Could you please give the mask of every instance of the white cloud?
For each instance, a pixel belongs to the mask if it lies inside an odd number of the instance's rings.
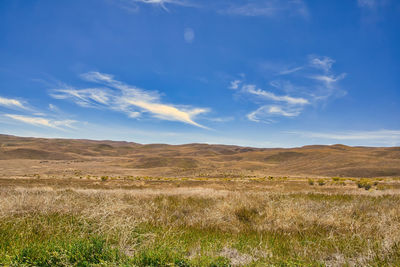
[[[48,108],[53,111],[58,112],[59,110],[57,106],[53,104],[49,104]]]
[[[301,66],[299,67],[297,67],[289,69],[284,70],[279,72],[278,74],[280,75],[284,75],[291,74],[298,71],[302,70],[305,67]]]
[[[248,84],[250,85],[244,85],[243,88],[246,92],[271,100],[281,102],[285,102],[289,104],[296,105],[304,105],[309,104],[308,100],[304,98],[300,98],[293,97],[286,95],[282,96],[278,96],[271,92],[266,91],[259,89],[257,89],[255,85],[254,85]]]
[[[239,88],[239,84],[241,83],[241,80],[233,80],[235,81],[231,81],[229,88],[235,90]]]
[[[8,98],[0,97],[0,106],[3,106],[9,108],[27,109],[28,109],[20,100],[12,99]]]
[[[248,3],[240,3],[232,1],[221,1],[217,0],[208,5],[207,7],[220,14],[256,17],[267,17],[271,18],[276,17],[281,17],[296,16],[304,18],[309,18],[309,12],[307,7],[303,0],[262,0],[244,1]],[[188,0],[108,0],[108,2],[112,3],[121,8],[129,12],[135,13],[139,11],[140,6],[147,5],[160,8],[169,13],[169,6],[177,6],[186,7],[201,8],[202,5],[197,4],[202,1]]]
[[[334,60],[328,57],[320,57],[313,55],[314,56],[310,56],[310,62],[311,66],[324,70],[325,72],[329,72],[330,71],[332,66],[335,62]]]
[[[169,10],[166,5],[173,5],[187,7],[193,7],[197,6],[191,1],[179,0],[114,0],[113,3],[117,4],[120,8],[124,9],[130,12],[137,12],[139,9],[139,4],[147,5],[151,5],[157,7],[159,7],[168,12]]]
[[[228,116],[230,117],[222,117],[208,118],[207,120],[215,122],[226,122],[233,121],[235,118],[232,116]]]
[[[298,107],[291,107],[275,105],[266,105],[260,107],[254,111],[248,114],[247,117],[250,120],[256,122],[261,122],[270,123],[275,121],[271,120],[272,117],[295,117],[301,114],[302,109]]]
[[[309,15],[308,10],[305,4],[302,0],[283,1],[275,0],[267,0],[259,1],[255,0],[245,4],[231,4],[230,6],[220,10],[220,13],[224,14],[255,17],[257,16],[270,17],[275,17],[281,15],[295,15],[305,17],[307,18]]]
[[[320,75],[312,76],[311,78],[315,80],[317,80],[323,82],[327,87],[331,87],[332,85],[333,84],[344,78],[345,78],[346,74],[344,73],[343,73],[339,75],[335,77],[336,76],[330,75]]]
[[[83,107],[95,107],[101,105],[101,104],[106,105],[109,100],[109,94],[106,89],[93,88],[77,90],[69,87],[65,89],[58,89],[54,90],[54,93],[51,93],[52,98],[61,99],[73,98],[75,102],[79,105]]]
[[[192,43],[194,41],[195,35],[194,30],[191,28],[186,28],[184,31],[184,38],[185,42],[190,43]]]
[[[143,109],[153,114],[153,116],[160,119],[174,121],[178,121],[197,126],[203,128],[207,128],[193,121],[192,117],[198,114],[205,113],[209,111],[206,109],[195,109],[184,111],[186,110],[179,109],[173,106],[159,103],[154,103],[143,101],[138,101],[134,99],[129,99],[125,101],[132,105]]]
[[[263,121],[261,117],[265,117],[269,123],[270,121],[269,117],[273,116],[292,117],[299,116],[307,105],[317,106],[317,104],[326,101],[334,96],[343,96],[347,93],[338,86],[339,81],[345,78],[346,73],[335,75],[332,68],[335,61],[328,57],[321,57],[313,55],[308,58],[307,63],[294,68],[286,68],[282,70],[285,64],[268,62],[261,65],[263,73],[268,77],[281,75],[278,80],[268,81],[269,90],[260,89],[257,85],[244,82],[244,79],[231,81],[229,88],[236,90],[236,94],[244,94],[257,97],[249,99],[259,105],[257,109],[247,115],[248,119],[256,122]],[[285,66],[296,66],[293,64],[289,64]],[[276,91],[285,92],[283,94]],[[269,76],[268,71],[272,73]]]
[[[53,128],[60,129],[60,127],[64,127],[73,128],[72,124],[76,123],[76,121],[72,120],[56,120],[40,117],[36,117],[28,116],[13,114],[5,114],[2,116],[21,122],[37,126],[43,126]]]
[[[200,114],[206,113],[210,110],[206,108],[195,108],[183,106],[178,106],[161,102],[161,98],[158,92],[146,90],[133,86],[128,85],[122,82],[115,80],[113,76],[97,72],[91,72],[81,75],[84,79],[91,82],[100,83],[114,89],[100,88],[77,89],[73,88],[57,89],[53,90],[52,97],[59,99],[71,99],[77,104],[84,107],[97,107],[106,108],[126,113],[131,118],[135,118],[139,117],[144,113],[149,113],[153,117],[164,120],[175,121],[181,122],[203,128],[207,128],[206,127],[194,121],[195,117]]]
[[[137,118],[141,116],[141,113],[139,112],[132,111],[128,113],[128,117],[131,118]]]

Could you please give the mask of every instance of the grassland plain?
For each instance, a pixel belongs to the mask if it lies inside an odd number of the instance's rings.
[[[9,266],[344,266],[400,266],[400,148],[347,147],[342,145],[322,146],[311,146],[289,149],[263,149],[233,146],[194,144],[173,146],[160,144],[146,145],[125,142],[28,138],[0,135],[0,265]]]
[[[374,179],[321,178],[317,179],[275,177],[225,179],[198,178],[126,177],[120,178],[106,177],[44,179],[36,177],[0,179],[0,265],[11,266],[133,266],[351,266],[400,266],[400,181],[396,178]]]

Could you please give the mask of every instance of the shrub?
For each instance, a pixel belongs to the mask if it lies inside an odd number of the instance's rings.
[[[104,181],[106,181],[110,178],[107,176],[101,176],[101,180]]]
[[[364,188],[365,190],[369,190],[372,186],[372,184],[368,181],[364,179],[362,179],[358,181],[357,184],[358,188]]]
[[[314,180],[310,179],[308,179],[308,184],[310,185],[314,185]]]
[[[321,179],[318,180],[318,185],[322,186],[325,185],[325,180]]]
[[[340,177],[332,177],[332,180],[336,182],[340,181]]]

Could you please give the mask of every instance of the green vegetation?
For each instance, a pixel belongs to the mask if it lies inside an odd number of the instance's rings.
[[[360,179],[357,183],[358,188],[365,188],[363,189],[367,190],[371,189],[372,185],[372,182],[366,179]]]
[[[206,185],[187,187],[192,181],[154,182],[155,190],[127,189],[109,190],[115,179],[103,184],[93,179],[93,183],[103,187],[98,189],[70,188],[68,183],[66,188],[0,188],[0,266],[353,266],[400,266],[400,196],[379,193],[375,196],[354,186],[338,187],[324,179],[316,180],[316,184],[323,180],[325,187],[307,187],[305,192],[293,191],[289,193],[269,192],[255,188],[262,183],[269,187],[275,183],[289,184],[293,182],[289,179],[264,180],[251,180],[241,183],[229,182],[229,189],[215,190],[225,182],[218,184],[213,181]],[[297,178],[292,184],[293,188],[303,187],[313,179],[303,179],[301,186]]]
[[[3,219],[0,223],[0,265],[56,266],[68,266],[72,265],[87,266],[94,264],[110,263],[115,262],[122,262],[125,257],[117,249],[113,248],[107,243],[105,239],[94,233],[92,229],[87,228],[86,223],[80,219],[69,215],[52,214],[48,215],[35,215],[24,217],[19,216]]]

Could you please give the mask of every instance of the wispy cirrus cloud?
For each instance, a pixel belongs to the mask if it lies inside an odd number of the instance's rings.
[[[152,117],[164,120],[181,122],[203,128],[207,128],[194,120],[197,115],[209,112],[209,108],[199,108],[181,105],[175,105],[162,102],[160,94],[155,91],[146,90],[138,87],[129,85],[117,80],[111,75],[98,72],[89,72],[81,75],[83,79],[90,82],[102,84],[105,88],[92,88],[78,89],[69,87],[58,89],[53,89],[50,95],[54,98],[59,99],[70,99],[77,104],[83,107],[98,108],[105,108],[117,111],[123,112],[131,118],[137,118],[149,113]]]
[[[13,120],[36,126],[43,126],[57,129],[61,129],[64,127],[73,128],[73,124],[77,122],[74,120],[56,120],[43,117],[36,117],[23,115],[13,114],[3,114],[4,117],[9,118]]]
[[[309,78],[325,83],[326,87],[330,88],[332,85],[345,78],[346,76],[346,74],[344,73],[341,74],[336,76],[332,75],[320,75],[312,76]]]
[[[111,2],[115,4],[121,8],[126,10],[130,12],[138,12],[140,8],[140,5],[151,5],[151,6],[160,8],[165,11],[169,12],[168,6],[175,6],[190,7],[194,7],[198,6],[192,1],[184,0],[111,0],[108,2]]]
[[[290,69],[286,69],[281,71],[276,74],[280,75],[284,75],[291,74],[298,71],[302,70],[305,67],[301,66],[299,67],[292,68]]]
[[[306,106],[314,106],[319,102],[326,100],[335,95],[342,96],[346,93],[338,86],[339,81],[345,78],[346,74],[344,73],[337,75],[332,71],[334,60],[328,57],[321,57],[314,55],[310,55],[306,63],[297,66],[289,65],[289,68],[283,64],[267,63],[261,65],[263,72],[268,71],[272,73],[268,76],[274,78],[268,82],[269,89],[262,89],[256,85],[251,83],[247,83],[244,78],[231,81],[228,88],[243,96],[248,96],[248,99],[258,105],[257,109],[247,114],[248,119],[255,122],[265,122],[269,123],[274,122],[271,118],[276,117],[285,117],[292,118],[298,116],[302,113]]]
[[[14,108],[21,109],[28,109],[28,108],[24,102],[20,100],[9,98],[0,97],[0,106],[2,106],[7,108],[16,109]]]
[[[276,117],[294,117],[299,116],[305,105],[310,105],[310,101],[302,97],[295,97],[288,95],[278,95],[272,92],[264,90],[258,88],[253,84],[243,84],[239,93],[254,96],[259,100],[262,100],[262,102],[270,102],[270,104],[265,104],[261,106],[255,110],[247,114],[247,118],[251,121],[256,122],[260,122],[269,123],[276,122],[271,118]]]
[[[219,10],[219,13],[224,14],[241,16],[258,17],[267,17],[271,18],[279,16],[297,16],[308,17],[309,15],[308,8],[302,0],[257,0],[255,1],[241,1],[240,3],[232,2],[229,6]]]
[[[331,70],[332,66],[335,62],[335,60],[325,56],[324,57],[320,57],[313,55],[311,55],[309,60],[309,64],[313,67],[324,70],[325,72],[329,72]]]
[[[269,123],[276,122],[271,118],[274,117],[295,117],[299,115],[301,113],[302,109],[298,107],[290,106],[268,105],[264,105],[253,111],[248,114],[247,113],[247,118],[251,121],[256,122],[260,122]]]
[[[242,87],[244,91],[257,96],[267,99],[279,102],[286,102],[287,104],[298,105],[305,105],[310,103],[307,99],[300,97],[294,97],[287,95],[285,95],[279,96],[271,92],[263,90],[256,88],[256,86],[252,84],[247,84]]]
[[[234,80],[230,82],[230,84],[229,88],[234,90],[238,89],[240,84],[242,81],[240,80]]]
[[[253,17],[264,17],[271,18],[293,16],[308,18],[309,16],[309,10],[303,0],[261,0],[245,1],[247,0],[232,1],[216,0],[206,5],[199,4],[200,1],[190,0],[108,0],[108,2],[112,3],[129,12],[137,12],[140,10],[140,6],[150,6],[162,9],[167,12],[170,11],[169,7],[176,6],[198,8],[204,8],[213,11],[222,15],[242,16]]]

